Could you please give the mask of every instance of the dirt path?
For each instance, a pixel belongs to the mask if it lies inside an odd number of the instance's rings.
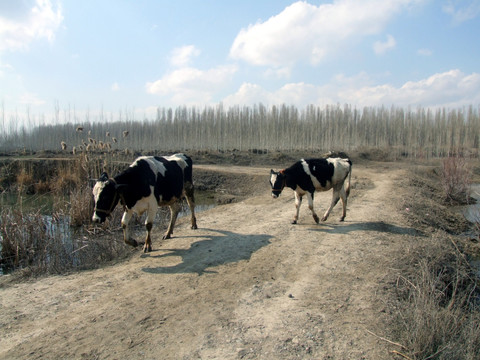
[[[293,192],[287,189],[277,201],[271,198],[265,181],[265,193],[238,203],[221,206],[198,214],[199,230],[189,230],[186,220],[181,220],[173,238],[162,242],[158,237],[153,241],[154,252],[144,255],[140,252],[128,262],[101,269],[0,287],[0,359],[299,359],[386,359],[391,345],[370,333],[384,334],[387,316],[385,302],[385,278],[390,258],[399,254],[404,237],[411,232],[397,213],[391,194],[400,195],[394,181],[403,171],[385,168],[356,166],[354,170],[352,193],[345,223],[338,222],[342,206],[337,205],[328,221],[316,226],[306,205],[302,208],[298,225],[289,224],[294,212]],[[315,204],[320,214],[330,202],[331,192],[316,195]],[[239,168],[234,170],[258,174],[262,168]]]

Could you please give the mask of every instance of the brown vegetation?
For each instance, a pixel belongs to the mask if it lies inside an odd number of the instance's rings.
[[[467,176],[466,165],[462,159],[450,158],[443,161],[443,172],[430,169],[418,170],[408,181],[408,186],[416,191],[404,200],[403,209],[407,218],[420,232],[416,241],[410,241],[404,256],[398,259],[395,266],[400,269],[396,282],[398,297],[397,311],[392,328],[397,341],[403,346],[402,352],[407,353],[406,359],[476,359],[480,351],[480,294],[478,270],[471,265],[470,260],[480,255],[477,239],[458,235],[471,229],[471,225],[459,214],[449,208],[446,204],[451,204],[452,195],[445,188],[445,183],[457,185],[451,187],[455,192],[455,198],[466,198],[469,189],[462,186],[471,181],[471,176]]]
[[[450,201],[462,203],[468,203],[469,197],[470,196],[469,191],[471,183],[471,171],[468,166],[465,158],[458,156],[450,156],[450,157],[443,159],[442,178],[441,176],[442,184],[446,198]]]

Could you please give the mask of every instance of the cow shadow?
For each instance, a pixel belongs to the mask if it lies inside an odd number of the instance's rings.
[[[208,229],[203,229],[217,234],[213,235],[195,236],[189,236],[192,238],[200,238],[203,239],[192,243],[189,248],[169,249],[161,248],[154,252],[142,256],[153,258],[164,259],[170,257],[180,257],[181,261],[177,264],[172,266],[162,266],[150,268],[144,268],[141,270],[148,273],[157,274],[196,273],[200,275],[207,273],[216,273],[216,271],[206,269],[229,263],[233,263],[243,260],[247,260],[251,258],[252,254],[261,248],[269,244],[273,236],[265,234],[241,234],[227,231]],[[158,251],[166,252],[158,255],[154,255]]]
[[[331,232],[341,234],[347,234],[354,231],[370,231],[393,234],[408,235],[421,235],[415,228],[405,227],[387,223],[383,221],[355,222],[348,222],[346,221],[341,223],[335,224],[323,223],[323,226],[319,227],[311,228],[313,231],[324,232],[328,233]]]

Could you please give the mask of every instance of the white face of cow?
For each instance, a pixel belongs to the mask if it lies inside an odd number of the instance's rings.
[[[280,195],[285,185],[285,175],[279,172],[275,172],[274,170],[271,170],[270,183],[272,190],[272,197],[277,199]]]
[[[118,202],[118,197],[116,193],[116,187],[114,181],[108,179],[108,176],[105,172],[101,177],[96,183],[93,189],[93,194],[95,202],[95,206],[94,213],[92,217],[93,222],[101,223],[105,221],[107,216],[109,215]]]

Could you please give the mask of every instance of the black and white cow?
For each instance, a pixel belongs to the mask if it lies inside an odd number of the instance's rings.
[[[302,198],[306,193],[308,200],[309,207],[316,223],[319,223],[319,218],[315,212],[313,207],[314,191],[327,191],[333,188],[333,196],[330,206],[322,217],[322,221],[326,220],[340,198],[343,204],[343,214],[340,221],[343,221],[346,215],[347,200],[350,190],[350,186],[352,163],[348,157],[325,157],[327,158],[309,159],[302,159],[286,169],[277,172],[271,170],[270,182],[272,189],[272,197],[277,198],[281,193],[285,186],[289,187],[294,190],[295,198],[296,213],[292,223],[297,224]],[[344,183],[348,176],[348,183],[345,188]]]
[[[152,250],[150,234],[153,222],[159,206],[169,206],[171,214],[169,226],[162,239],[167,239],[171,237],[177,216],[181,208],[181,200],[185,195],[191,211],[191,229],[197,229],[195,213],[194,190],[192,178],[192,159],[184,154],[174,154],[176,155],[162,157],[152,156],[139,157],[125,170],[113,178],[109,178],[107,173],[103,173],[94,186],[93,191],[95,206],[92,222],[104,222],[106,218],[113,210],[120,201],[124,208],[124,213],[121,221],[123,230],[125,243],[134,246],[139,244],[130,236],[129,223],[134,212],[140,215],[147,211],[145,224],[147,232],[144,251],[148,252]]]

